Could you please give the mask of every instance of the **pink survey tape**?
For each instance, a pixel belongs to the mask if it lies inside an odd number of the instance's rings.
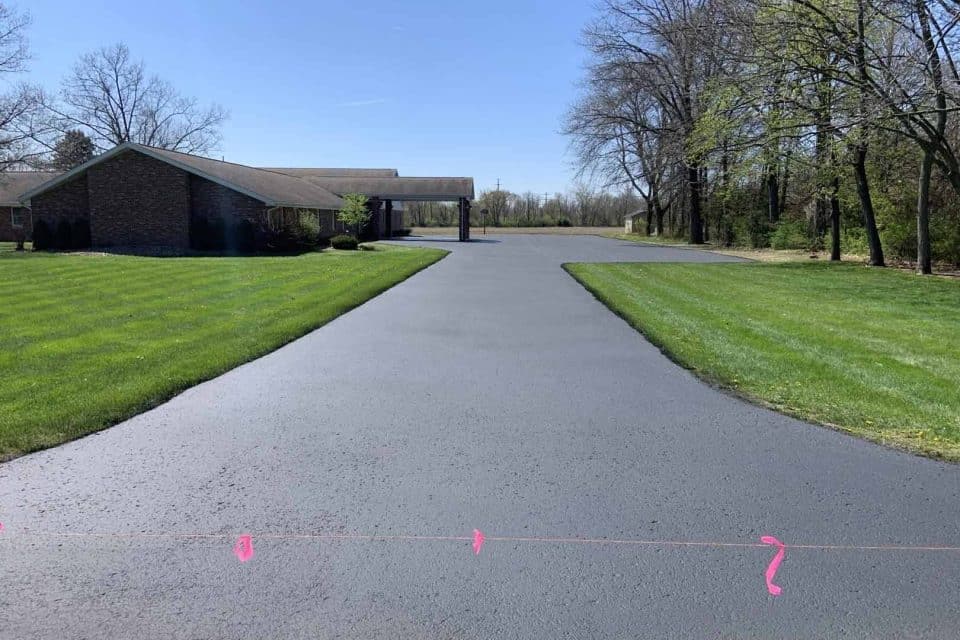
[[[240,562],[245,562],[253,558],[254,552],[251,535],[241,535],[238,538],[234,547],[234,553]]]
[[[475,555],[479,555],[481,549],[485,539],[484,534],[478,529],[474,529],[473,534],[473,541],[472,545]]]
[[[767,588],[770,594],[774,596],[780,595],[782,591],[781,587],[773,583],[773,580],[785,554],[785,545],[776,538],[772,536],[764,536],[760,539],[762,543],[777,546],[778,550],[776,554],[769,564],[765,574]]]

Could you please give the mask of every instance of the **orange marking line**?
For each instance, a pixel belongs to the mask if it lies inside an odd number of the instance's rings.
[[[615,545],[736,548],[767,548],[764,543],[738,542],[620,539],[559,537],[504,536],[486,536],[484,540],[498,542]],[[443,541],[470,542],[475,538],[468,536],[377,534],[292,533],[251,533],[252,539],[279,539],[393,541]],[[151,533],[135,532],[121,533],[46,532],[23,530],[22,534],[29,536],[68,537],[201,539],[235,539],[238,534],[194,533]],[[785,547],[792,549],[831,550],[927,551],[945,551],[960,552],[960,546],[866,545],[808,544],[786,544]],[[16,538],[18,534],[8,529],[2,539]]]

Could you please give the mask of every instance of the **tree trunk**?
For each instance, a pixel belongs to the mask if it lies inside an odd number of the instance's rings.
[[[859,200],[869,248],[870,256],[869,265],[883,267],[885,263],[884,255],[875,217],[866,169],[866,158],[867,152],[866,145],[858,144],[855,150],[855,156],[854,169]]]
[[[932,34],[925,0],[916,0],[915,6],[927,55],[929,67],[936,91],[935,100],[937,117],[936,122],[936,137],[923,147],[923,158],[920,171],[917,216],[918,242],[918,261],[917,268],[920,274],[932,274],[932,266],[929,227],[929,189],[936,145],[942,142],[945,134],[947,122],[947,104],[939,53]]]
[[[654,213],[656,224],[657,236],[664,236],[664,211],[658,197],[653,198],[654,208]]]
[[[688,167],[688,175],[689,195],[690,199],[689,206],[690,215],[689,240],[690,244],[704,244],[702,219],[700,177],[699,166],[692,165]]]
[[[918,253],[917,267],[918,273],[925,274],[932,274],[931,250],[929,228],[929,191],[933,161],[933,151],[925,149],[922,161],[919,182],[917,213]]]
[[[651,236],[653,229],[653,208],[651,200],[647,200],[646,205],[646,227],[645,232],[646,236]]]
[[[778,221],[780,216],[779,185],[776,166],[770,164],[767,174],[768,213],[769,222],[774,223]]]
[[[779,208],[778,213],[778,220],[784,215],[787,199],[787,193],[790,176],[790,161],[792,152],[788,150],[784,163],[783,177],[781,181],[780,190],[780,195],[778,201]]]
[[[831,220],[831,261],[841,261],[840,221],[841,211],[838,197],[839,187],[839,176],[835,175],[832,181],[830,200]]]

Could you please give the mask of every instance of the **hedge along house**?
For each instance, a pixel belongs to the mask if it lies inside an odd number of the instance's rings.
[[[41,223],[50,231],[64,225],[90,226],[90,243],[96,247],[162,247],[180,251],[203,247],[198,229],[214,225],[228,236],[245,237],[244,230],[254,235],[253,246],[269,245],[270,238],[304,214],[317,217],[322,235],[330,236],[342,230],[334,215],[343,203],[340,194],[359,193],[368,196],[372,215],[367,236],[373,239],[389,235],[403,223],[399,216],[393,216],[392,203],[396,200],[459,200],[461,212],[461,241],[469,238],[469,200],[473,198],[473,181],[469,178],[400,178],[395,169],[269,169],[253,167],[126,142],[61,175],[48,180],[20,195],[20,202],[31,201],[34,227]]]
[[[217,160],[130,143],[124,143],[67,172],[21,194],[20,201],[31,201],[34,229],[42,222],[53,231],[63,222],[89,225],[91,245],[98,247],[159,247],[183,250],[198,248],[199,238],[195,237],[198,221],[222,224],[227,233],[245,225],[252,231],[258,244],[267,242],[269,233],[275,231],[293,216],[306,212],[318,215],[339,209],[343,200],[323,188],[288,175]]]
[[[20,201],[20,195],[57,176],[59,172],[29,171],[7,171],[0,174],[0,241],[16,241],[20,237],[30,240],[32,232],[32,223],[29,199],[26,203]]]

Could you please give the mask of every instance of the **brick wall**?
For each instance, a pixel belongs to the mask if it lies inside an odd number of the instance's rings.
[[[243,194],[201,177],[194,175],[190,175],[190,188],[191,214],[209,218],[220,217],[227,219],[232,217],[248,219],[256,225],[263,224],[266,207],[264,203]]]
[[[175,167],[135,151],[127,151],[87,169],[87,177],[92,241],[94,246],[141,246],[189,248],[189,215],[190,199],[189,174]]]
[[[71,221],[79,217],[89,217],[90,212],[87,185],[87,177],[85,173],[73,179],[32,198],[31,203],[34,224],[40,220],[46,221],[53,230],[61,217],[65,217]]]

